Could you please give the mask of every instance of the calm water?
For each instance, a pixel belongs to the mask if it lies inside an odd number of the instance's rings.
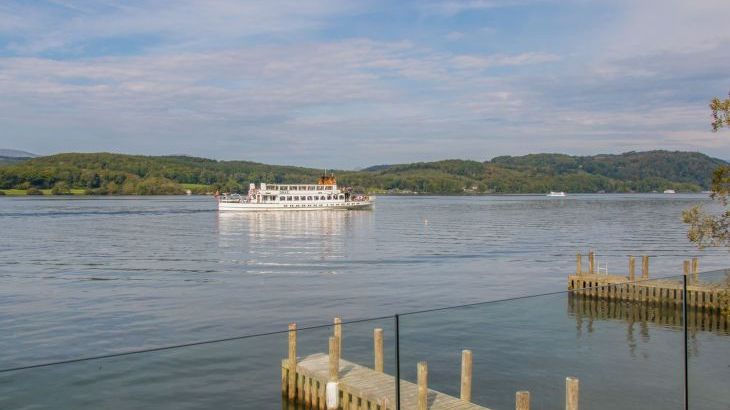
[[[700,255],[702,271],[730,266],[727,250],[697,250],[687,243],[680,210],[707,199],[691,195],[577,195],[562,199],[541,197],[381,197],[374,211],[219,214],[210,198],[106,198],[102,199],[0,198],[0,327],[0,368],[283,329],[290,320],[302,326],[328,323],[335,314],[347,320],[565,289],[567,273],[575,270],[575,252],[595,248],[601,265],[616,273],[625,273],[628,254],[650,254],[652,277],[680,274],[682,259]],[[645,323],[635,330],[622,320],[580,321],[570,309],[565,294],[480,308],[472,312],[446,311],[440,315],[412,315],[403,321],[403,356],[414,364],[403,372],[412,379],[416,360],[429,360],[434,388],[456,394],[460,348],[475,350],[475,399],[494,408],[509,408],[515,389],[530,389],[543,399],[532,408],[559,408],[563,377],[576,373],[596,400],[585,408],[652,408],[625,393],[622,402],[610,403],[605,393],[635,385],[650,386],[663,395],[656,408],[681,400],[681,335],[674,326]],[[278,361],[286,352],[286,336],[273,336],[6,374],[0,377],[0,408],[217,408],[278,407]],[[695,368],[707,367],[712,377],[701,384],[712,393],[714,383],[730,380],[729,339],[721,333],[697,332]],[[372,327],[384,327],[388,347],[393,325],[391,319],[346,325],[345,357],[369,365]],[[328,328],[302,332],[300,354],[325,351]],[[730,409],[724,397],[710,397],[707,408]],[[483,388],[476,387],[481,374]]]

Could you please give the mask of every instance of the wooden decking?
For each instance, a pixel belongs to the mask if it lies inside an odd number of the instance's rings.
[[[580,275],[569,275],[568,280],[568,287],[576,293],[611,300],[623,300],[658,303],[665,303],[681,305],[683,297],[682,283],[676,280],[647,280],[632,282],[626,277],[613,275],[582,274]],[[696,282],[687,286],[687,306],[708,309],[721,309],[721,297],[727,289],[718,285],[700,283]]]
[[[344,409],[375,410],[395,409],[395,377],[345,360],[339,359],[339,380],[340,408]],[[296,373],[296,397],[298,402],[315,409],[325,409],[325,387],[329,377],[329,355],[322,353],[317,353],[297,360]],[[483,410],[487,408],[430,389],[428,389],[428,409],[459,410]],[[418,385],[401,379],[401,407],[405,409],[417,409]],[[282,388],[287,384],[289,368],[288,359],[282,359]]]
[[[576,273],[568,276],[568,289],[578,294],[601,299],[619,300],[680,305],[684,302],[683,283],[681,279],[661,279],[649,280],[649,257],[643,255],[641,278],[637,279],[635,273],[635,260],[633,256],[629,257],[628,275],[609,275],[606,267],[606,272],[602,274],[595,261],[593,252],[589,252],[588,257],[588,271],[583,270],[582,257],[581,253],[577,255]],[[700,280],[698,269],[698,258],[684,261],[684,274],[687,278],[687,305],[693,308],[719,310],[724,307],[724,299],[730,290],[726,284],[716,283],[706,283]]]

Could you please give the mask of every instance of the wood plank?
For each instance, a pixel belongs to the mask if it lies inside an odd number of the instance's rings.
[[[344,397],[351,397],[346,407],[353,408],[365,408],[366,402],[379,403],[386,398],[392,407],[395,402],[395,377],[345,360],[339,359],[339,375],[340,391],[345,392]],[[329,377],[329,359],[327,354],[318,353],[299,359],[296,367],[298,375],[305,375],[311,382],[313,387],[317,384],[324,387]],[[489,410],[486,408],[428,388],[428,397],[429,409],[438,410]],[[402,379],[401,384],[401,400],[404,408],[415,408],[417,401],[418,386],[414,383]],[[282,360],[282,367],[286,367],[288,360]],[[315,394],[310,393],[310,397]]]

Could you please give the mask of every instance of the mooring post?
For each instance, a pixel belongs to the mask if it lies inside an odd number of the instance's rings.
[[[343,357],[342,356],[342,321],[340,317],[335,317],[334,320],[334,335],[338,340],[338,348],[337,353],[339,358]]]
[[[427,410],[428,402],[428,385],[427,387],[428,371],[427,362],[422,361],[417,364],[417,373],[418,395],[418,410]]]
[[[579,410],[579,379],[574,377],[566,377],[566,410]]]
[[[339,366],[338,345],[339,339],[332,335],[329,339],[329,380],[326,385],[326,406],[328,410],[337,410],[339,406],[339,389],[338,385],[339,373]]]
[[[467,401],[471,401],[472,391],[472,350],[463,350],[462,353],[461,376],[461,387],[460,396],[462,400]]]
[[[629,281],[631,282],[635,281],[635,257],[630,255],[629,258]]]
[[[297,355],[297,327],[296,323],[290,323],[288,327],[289,332],[288,333],[288,383],[287,396],[289,400],[294,400],[296,393],[296,377]]]
[[[593,251],[590,251],[588,255],[589,257],[589,272],[591,275],[595,274],[595,256]]]
[[[384,372],[384,365],[383,342],[383,329],[377,327],[374,331],[374,370],[378,372]]]
[[[339,356],[337,353],[339,349],[338,343],[339,339],[333,336],[329,338],[329,381],[338,381],[339,375]]]
[[[642,255],[642,279],[648,279],[649,277],[649,256],[644,255],[643,257]]]
[[[519,391],[517,392],[516,393],[516,410],[529,410],[530,408],[530,395],[529,391]]]
[[[699,271],[699,258],[697,257],[693,257],[692,260],[692,272],[693,274],[697,274]]]
[[[576,259],[576,275],[580,276],[581,274],[582,276],[582,255],[579,253],[578,252]]]
[[[692,263],[688,260],[684,260],[683,263],[683,273],[686,278],[687,276],[688,281],[688,284],[692,285],[692,277],[688,276],[690,275],[690,263]]]

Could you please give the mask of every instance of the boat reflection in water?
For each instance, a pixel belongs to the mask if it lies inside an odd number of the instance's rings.
[[[278,211],[218,213],[219,247],[224,254],[227,248],[235,258],[241,258],[241,249],[248,260],[238,261],[248,265],[267,266],[311,267],[313,261],[326,261],[342,259],[355,253],[360,254],[374,251],[374,213],[366,210],[340,211],[296,211],[282,212]]]

